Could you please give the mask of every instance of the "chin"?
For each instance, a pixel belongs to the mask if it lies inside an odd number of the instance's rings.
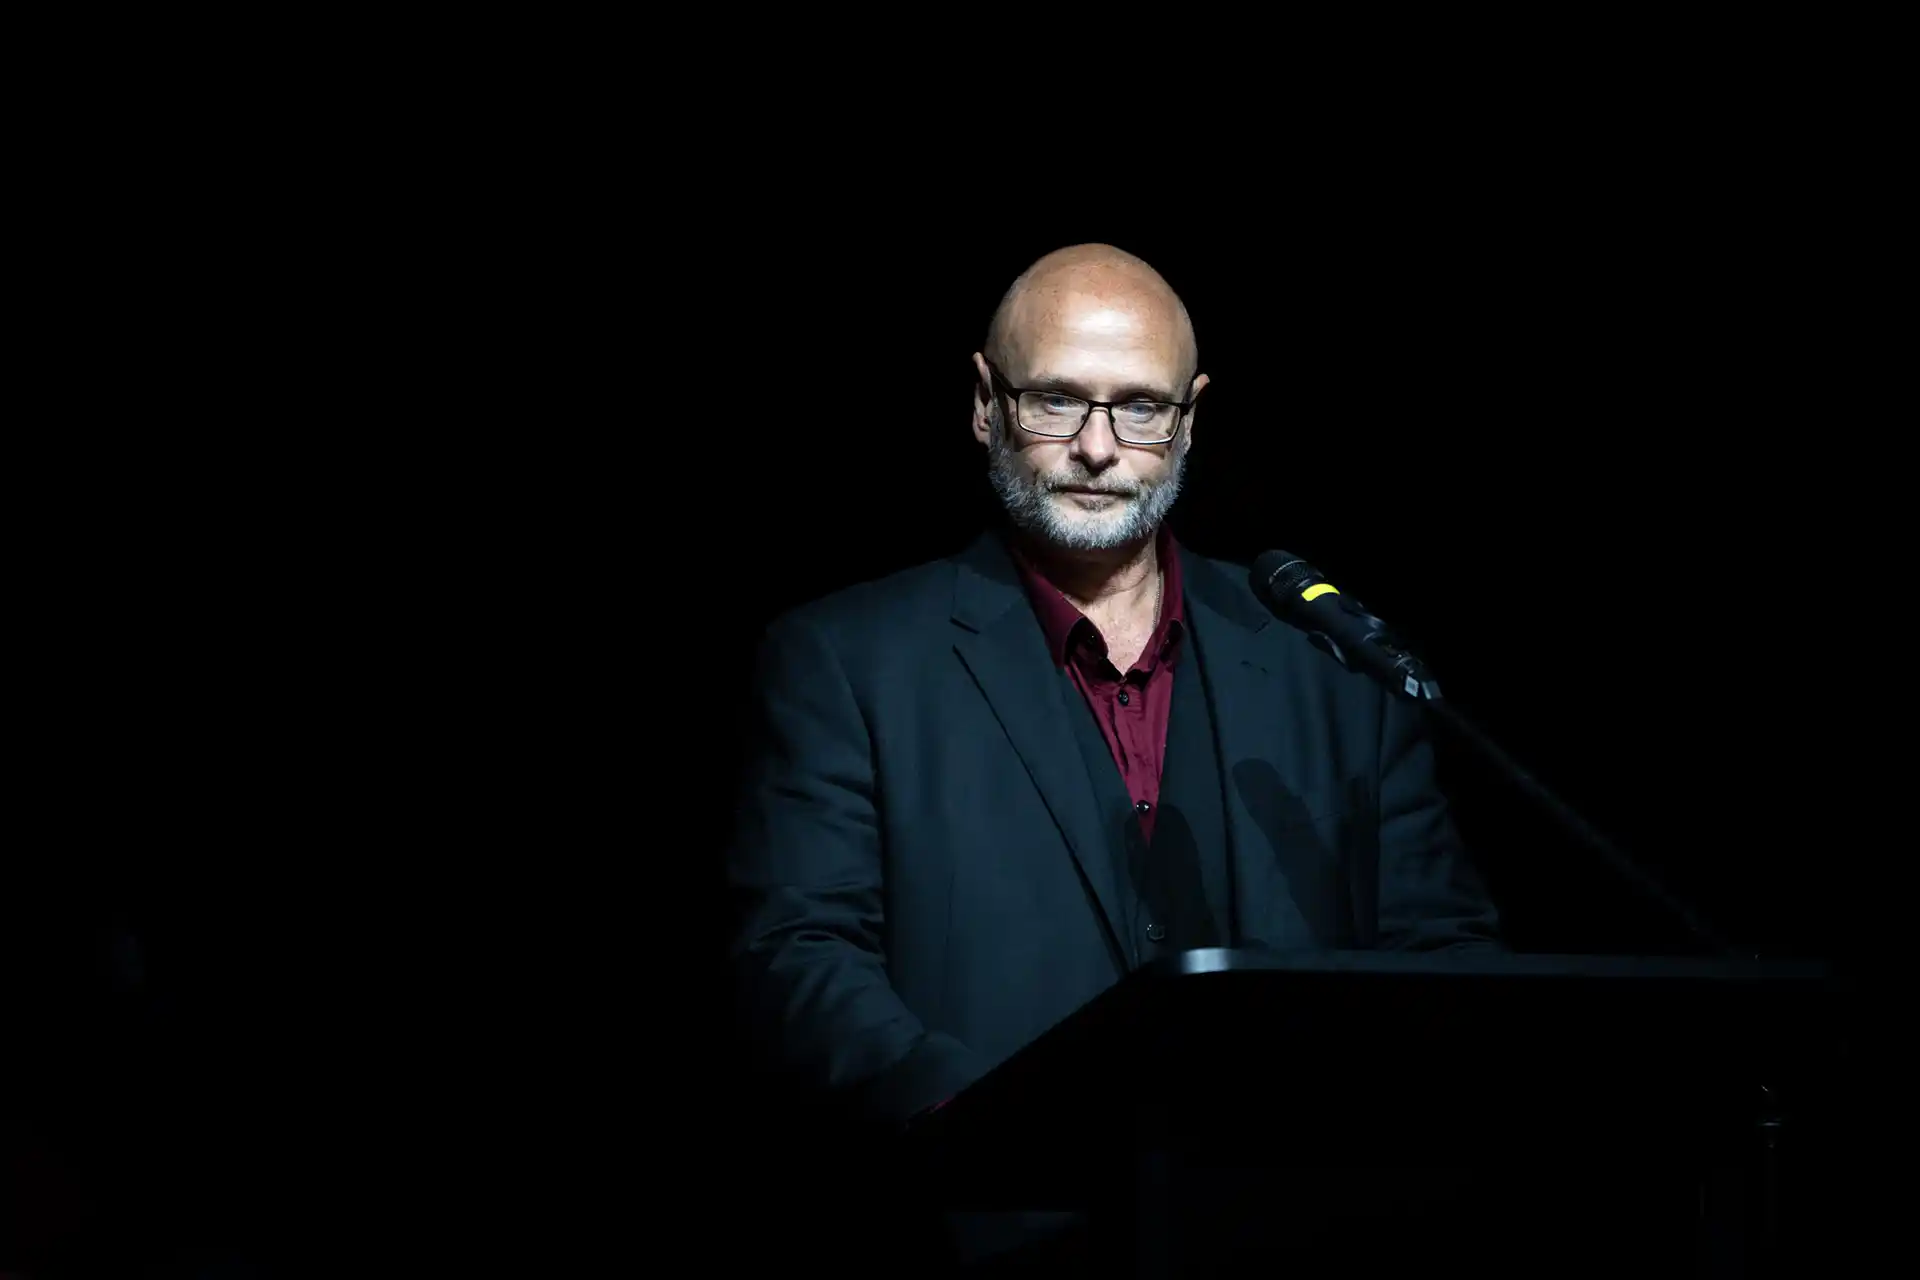
[[[1069,514],[1065,513],[1050,523],[1050,540],[1064,549],[1091,551],[1109,550],[1126,543],[1132,524],[1123,513],[1089,515],[1083,511]]]
[[[1096,534],[1108,531],[1119,531],[1130,523],[1129,514],[1122,506],[1101,511],[1090,512],[1077,508],[1070,499],[1056,507],[1055,522],[1060,527],[1084,534]]]

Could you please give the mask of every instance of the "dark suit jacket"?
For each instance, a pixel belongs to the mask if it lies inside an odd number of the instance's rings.
[[[1003,543],[990,534],[962,554],[840,592],[784,615],[767,632],[756,675],[758,730],[728,867],[742,917],[734,952],[753,1039],[791,1077],[890,1125],[953,1094],[1162,949],[1204,944],[1306,948],[1430,948],[1493,944],[1496,915],[1461,853],[1416,710],[1340,666],[1258,604],[1242,569],[1181,551],[1189,636],[1178,670],[1159,823],[1151,848],[1143,848],[1118,771],[1104,753],[1083,701],[1055,666]]]

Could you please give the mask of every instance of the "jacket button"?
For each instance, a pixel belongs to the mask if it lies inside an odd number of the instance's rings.
[[[1147,925],[1146,934],[1149,939],[1153,941],[1158,942],[1164,939],[1166,931],[1162,925],[1157,923]]]

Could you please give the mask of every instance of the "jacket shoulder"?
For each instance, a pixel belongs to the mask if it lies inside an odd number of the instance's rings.
[[[841,653],[898,639],[904,633],[947,621],[952,607],[956,567],[952,557],[941,557],[842,587],[778,612],[765,627],[763,642],[776,645],[810,632]]]

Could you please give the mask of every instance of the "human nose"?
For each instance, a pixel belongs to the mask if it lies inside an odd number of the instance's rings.
[[[1111,410],[1095,407],[1081,430],[1074,438],[1074,455],[1089,471],[1098,472],[1112,465],[1118,458],[1118,442],[1113,430]]]

